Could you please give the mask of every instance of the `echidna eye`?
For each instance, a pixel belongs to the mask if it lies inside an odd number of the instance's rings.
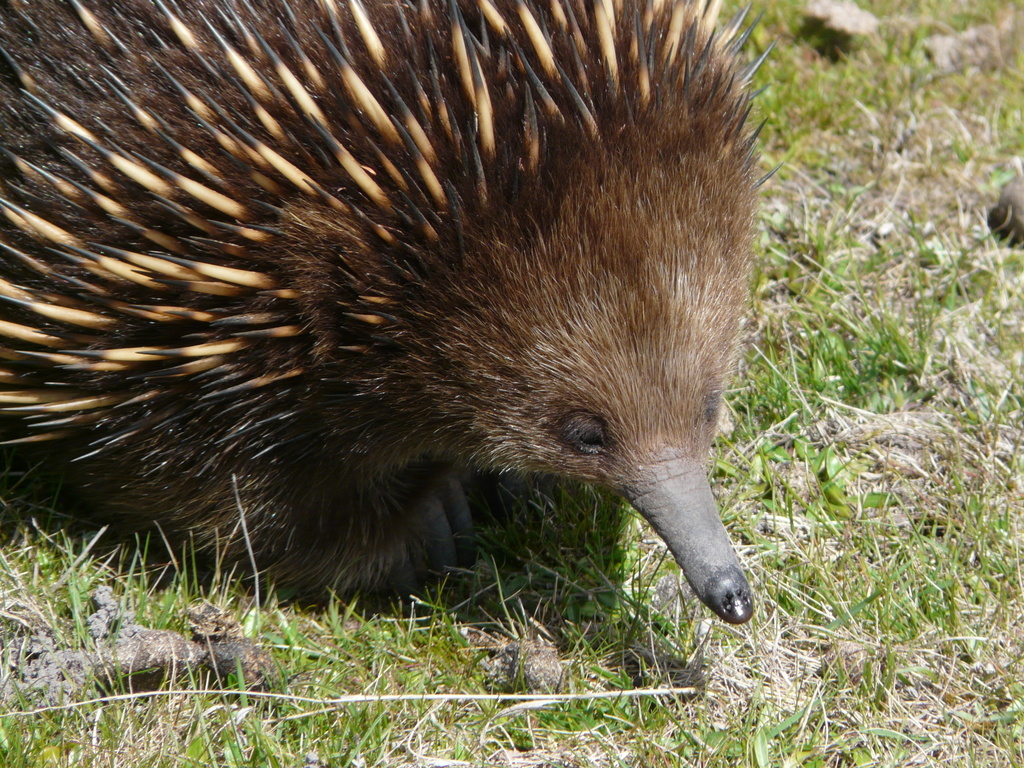
[[[564,424],[561,431],[562,439],[572,448],[579,453],[587,455],[596,455],[602,453],[606,446],[606,435],[604,423],[600,418],[592,414],[582,413],[571,416]]]

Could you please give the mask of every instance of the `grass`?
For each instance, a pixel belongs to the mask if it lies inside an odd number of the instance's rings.
[[[751,44],[752,54],[780,42],[760,73],[764,168],[783,164],[764,192],[758,271],[745,333],[749,340],[714,463],[725,517],[755,584],[760,603],[751,625],[729,628],[692,603],[658,599],[675,569],[651,534],[609,498],[583,492],[560,499],[559,528],[535,509],[527,522],[488,530],[484,561],[472,575],[447,581],[411,607],[338,600],[314,610],[267,597],[259,607],[228,573],[200,589],[186,564],[166,569],[142,547],[93,545],[97,531],[66,517],[71,508],[39,470],[11,465],[0,497],[0,619],[8,629],[50,625],[60,646],[88,646],[89,593],[111,582],[147,626],[183,630],[187,606],[204,598],[233,611],[272,652],[287,681],[266,695],[178,689],[149,698],[114,696],[40,710],[30,701],[0,715],[0,766],[303,766],[310,751],[330,766],[1002,766],[1024,766],[1024,530],[1024,253],[988,238],[983,216],[1024,152],[1024,55],[1019,50],[998,70],[940,75],[925,56],[923,39],[999,19],[1011,5],[994,0],[872,4],[882,22],[879,35],[837,62],[819,56],[799,36],[801,2],[776,0],[760,4],[766,15]],[[538,701],[487,698],[492,689],[481,663],[491,647],[520,636],[554,641],[565,668],[568,697]],[[401,695],[399,700],[341,699]]]

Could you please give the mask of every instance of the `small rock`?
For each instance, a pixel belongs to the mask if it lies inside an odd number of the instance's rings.
[[[993,678],[998,672],[998,670],[994,664],[990,662],[981,662],[979,661],[972,666],[972,672],[976,675],[983,678]]]
[[[938,70],[945,74],[964,71],[971,68],[982,70],[999,69],[1003,64],[1004,60],[999,29],[993,25],[984,25],[968,29],[955,35],[935,35],[928,38],[924,43],[925,48]]]
[[[879,19],[871,13],[846,0],[812,0],[805,8],[802,35],[811,41],[815,48],[824,53],[834,55],[850,50],[856,38],[872,35],[878,31]]]
[[[886,221],[881,224],[877,228],[872,234],[872,239],[879,241],[886,239],[892,235],[895,231],[896,227],[894,223],[890,221]]]
[[[559,692],[564,684],[564,673],[556,649],[548,644],[532,640],[513,641],[499,649],[488,659],[483,662],[483,666],[493,687],[508,692],[526,691],[531,693],[548,694]]]
[[[858,7],[855,3],[842,0],[812,0],[805,9],[806,17],[817,20],[829,29],[835,32],[851,36],[861,36],[873,34],[878,30],[879,20],[873,14]]]
[[[988,223],[993,232],[1001,237],[1008,239],[1012,245],[1024,244],[1024,176],[1018,176],[1010,181],[1003,189],[999,201],[990,211],[988,215]]]

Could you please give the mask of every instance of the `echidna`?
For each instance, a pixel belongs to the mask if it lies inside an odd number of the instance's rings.
[[[748,82],[757,64],[741,65],[743,14],[715,34],[716,0],[127,0],[0,0],[0,435],[56,467],[96,511],[243,559],[249,547],[268,576],[309,589],[404,585],[423,563],[440,569],[457,559],[453,538],[471,525],[460,479],[468,472],[556,475],[605,486],[622,493],[665,539],[699,598],[727,622],[744,623],[753,612],[750,590],[718,516],[704,468],[729,373],[748,280],[756,180]]]

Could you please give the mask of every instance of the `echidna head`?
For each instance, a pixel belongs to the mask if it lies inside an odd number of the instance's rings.
[[[467,449],[492,466],[562,475],[612,488],[631,501],[666,541],[698,596],[722,618],[740,624],[752,615],[750,591],[718,516],[704,468],[718,420],[721,396],[731,373],[735,340],[748,284],[753,189],[746,165],[712,150],[672,147],[643,154],[622,149],[640,144],[629,141],[595,150],[591,162],[574,164],[572,181],[552,187],[507,218],[521,229],[494,228],[467,252],[465,281],[447,290],[460,298],[445,349],[445,375],[458,382],[439,407],[459,410],[471,419]]]

